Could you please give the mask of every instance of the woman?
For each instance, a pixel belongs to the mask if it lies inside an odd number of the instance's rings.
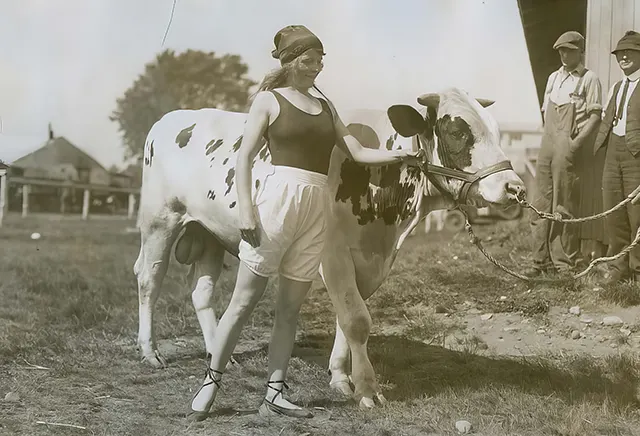
[[[336,142],[356,161],[371,165],[383,165],[401,162],[418,165],[419,153],[401,150],[392,151],[364,148],[348,131],[329,101],[312,96],[309,91],[323,67],[323,46],[319,39],[305,27],[296,25],[283,28],[275,35],[272,55],[281,61],[281,68],[267,75],[260,86],[250,109],[236,165],[239,216],[242,239],[239,254],[240,262],[233,296],[216,329],[213,351],[203,384],[193,397],[188,418],[197,421],[205,419],[219,389],[223,370],[230,358],[242,329],[264,292],[269,277],[279,274],[279,292],[276,303],[275,318],[269,350],[269,364],[266,396],[259,410],[260,415],[281,414],[296,417],[312,417],[310,413],[283,398],[287,368],[293,347],[299,310],[317,273],[321,259],[325,227],[324,209],[327,198],[327,176],[331,153]],[[267,137],[274,170],[265,180],[252,203],[251,174],[252,160],[259,148],[263,134]]]

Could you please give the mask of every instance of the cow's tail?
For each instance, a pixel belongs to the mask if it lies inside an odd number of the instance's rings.
[[[196,263],[192,263],[189,268],[188,272],[186,276],[188,286],[192,289],[196,286],[195,285],[194,281],[196,268]]]

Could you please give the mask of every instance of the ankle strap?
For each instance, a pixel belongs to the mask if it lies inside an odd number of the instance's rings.
[[[208,376],[213,380],[215,381],[214,373],[216,375],[220,375],[220,379],[218,380],[219,382],[221,378],[224,373],[220,371],[212,369],[213,368],[207,367],[206,374]]]
[[[268,380],[266,384],[268,388],[269,388],[277,392],[274,396],[272,402],[276,398],[279,393],[282,396],[284,388],[289,389],[289,387],[285,381],[283,380],[275,380],[277,381]],[[280,389],[276,389],[270,385],[274,383],[282,383],[282,388]]]

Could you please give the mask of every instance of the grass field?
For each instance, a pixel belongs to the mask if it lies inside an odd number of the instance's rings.
[[[587,353],[550,352],[538,355],[517,358],[496,354],[472,333],[454,341],[448,340],[462,306],[472,304],[480,311],[515,312],[532,319],[544,320],[550,307],[580,304],[586,307],[617,307],[640,303],[638,291],[630,285],[594,292],[592,282],[566,283],[557,287],[527,285],[493,267],[469,242],[467,234],[419,234],[407,240],[388,280],[368,302],[375,328],[369,343],[370,356],[390,403],[386,407],[367,411],[328,389],[327,365],[334,333],[334,312],[322,283],[316,283],[303,309],[289,379],[291,400],[317,409],[313,420],[265,419],[251,413],[237,414],[232,409],[257,409],[265,388],[267,344],[273,313],[271,286],[243,333],[235,356],[239,364],[228,370],[212,418],[190,426],[183,417],[205,370],[204,348],[183,270],[174,262],[165,280],[156,315],[157,334],[169,358],[169,367],[158,371],[140,364],[135,348],[137,329],[137,287],[132,268],[139,249],[139,235],[125,231],[133,222],[95,218],[89,221],[50,219],[35,216],[25,219],[11,215],[0,233],[0,434],[15,435],[330,435],[456,435],[455,420],[464,419],[473,423],[475,435],[640,435],[637,389],[640,376],[634,350],[628,346],[596,359]],[[516,269],[526,261],[529,232],[525,221],[500,223],[476,228],[490,252]],[[231,257],[216,290],[217,315],[221,315],[229,299],[238,263]],[[39,241],[29,239],[35,230],[43,234]],[[52,426],[65,423],[76,427]]]

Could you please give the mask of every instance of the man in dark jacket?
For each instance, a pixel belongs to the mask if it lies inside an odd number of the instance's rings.
[[[607,147],[603,173],[603,206],[606,211],[620,202],[640,184],[640,91],[636,91],[636,86],[640,77],[640,32],[628,31],[619,41],[614,51],[619,66],[624,74],[624,78],[614,84],[609,93],[607,105],[594,147],[594,153],[601,147]],[[621,209],[605,218],[606,231],[609,242],[609,255],[616,255],[635,238],[636,231],[640,225],[640,205],[627,204],[626,208]],[[629,254],[610,264],[610,273],[606,284],[612,284],[631,277],[640,282],[640,247],[636,247]]]

